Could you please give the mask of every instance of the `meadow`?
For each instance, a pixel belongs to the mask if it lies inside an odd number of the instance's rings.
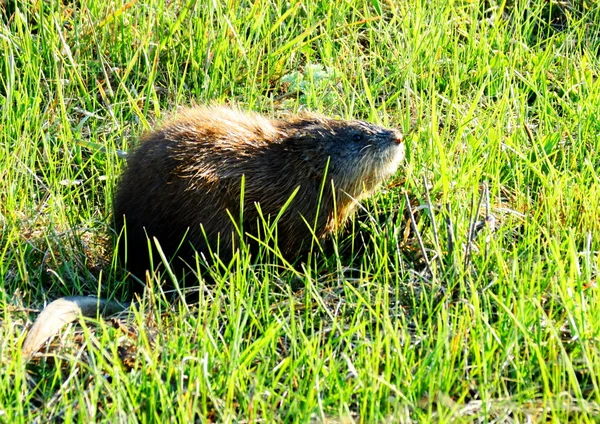
[[[75,1],[0,1],[0,423],[80,422],[597,422],[600,418],[600,213],[600,8],[594,1],[514,0],[379,0]],[[357,118],[402,130],[408,156],[396,175],[368,200],[327,251],[316,250],[307,259],[293,265],[267,255],[259,261],[245,252],[229,266],[211,270],[212,285],[198,277],[195,302],[182,302],[160,289],[164,275],[151,275],[145,295],[128,316],[84,320],[65,329],[28,362],[19,353],[25,331],[45,304],[64,295],[99,295],[120,300],[128,298],[126,276],[112,252],[112,200],[125,160],[118,154],[135,146],[137,137],[178,107],[206,103],[230,104],[272,116],[308,110],[346,119]]]

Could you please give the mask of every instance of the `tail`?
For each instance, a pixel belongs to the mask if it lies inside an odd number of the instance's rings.
[[[121,303],[96,297],[78,296],[71,296],[57,299],[51,303],[41,312],[32,326],[22,346],[22,354],[25,358],[29,358],[40,349],[44,342],[54,335],[63,327],[81,317],[95,317],[102,313],[109,315],[124,311],[129,307],[129,303]]]

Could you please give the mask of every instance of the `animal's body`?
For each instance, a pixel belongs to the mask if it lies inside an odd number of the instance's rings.
[[[276,218],[277,247],[284,257],[292,260],[302,251],[339,228],[351,214],[359,201],[370,194],[385,180],[394,174],[404,157],[404,147],[400,132],[361,121],[338,120],[311,114],[300,115],[278,120],[225,107],[200,107],[182,110],[156,129],[142,137],[140,146],[130,154],[114,201],[114,214],[117,232],[122,233],[119,251],[126,269],[142,279],[150,266],[148,245],[155,237],[166,256],[178,270],[195,269],[195,252],[203,255],[209,267],[215,251],[221,261],[228,263],[242,238],[253,247],[255,238],[264,239],[263,222],[273,223]],[[30,353],[38,349],[42,342],[30,343],[31,333],[22,348]],[[71,298],[72,310],[80,311],[75,298]],[[154,265],[161,262],[156,253],[153,257]]]

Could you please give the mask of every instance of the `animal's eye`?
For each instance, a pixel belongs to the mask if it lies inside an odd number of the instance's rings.
[[[362,140],[362,135],[358,133],[356,133],[352,135],[352,140],[354,141],[358,141]]]

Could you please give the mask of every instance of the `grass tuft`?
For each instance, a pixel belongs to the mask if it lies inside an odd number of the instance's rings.
[[[178,1],[76,2],[0,1],[0,356],[0,422],[250,421],[311,422],[597,421],[600,410],[600,339],[598,279],[600,264],[599,84],[600,8],[591,1],[409,1],[352,0],[343,2],[270,0],[214,2]],[[71,325],[45,347],[47,353],[25,365],[18,350],[35,311],[58,296],[83,294],[125,299],[125,284],[112,250],[111,203],[124,159],[118,156],[136,144],[137,136],[180,105],[228,102],[273,116],[301,110],[315,110],[345,118],[355,117],[400,128],[406,135],[407,161],[396,177],[367,202],[350,224],[322,252],[291,266],[266,247],[259,262],[242,250],[232,263],[211,269],[212,286],[198,278],[196,303],[184,304],[159,288],[169,273],[153,275],[147,292],[129,315]]]

